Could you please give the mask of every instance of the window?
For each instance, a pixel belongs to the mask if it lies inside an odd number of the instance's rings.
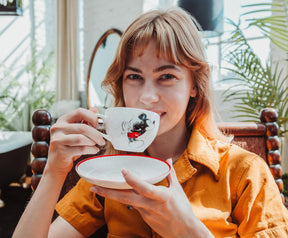
[[[30,112],[36,108],[46,107],[53,102],[53,93],[55,90],[55,77],[56,59],[55,55],[56,37],[56,6],[56,0],[23,0],[23,16],[1,16],[0,19],[0,83],[0,129],[3,128],[13,130],[30,130],[32,122]],[[5,97],[2,97],[4,93]]]
[[[221,68],[228,65],[224,62],[222,53],[223,45],[228,41],[229,37],[229,33],[232,29],[230,24],[228,24],[228,21],[224,20],[224,31],[223,35],[217,37],[205,38],[203,39],[206,50],[207,58],[211,66],[212,72],[212,82],[219,87],[219,82],[221,79],[229,76],[229,72],[226,71]],[[249,42],[253,49],[260,58],[264,64],[269,58],[270,49],[269,40],[264,38],[260,33],[260,32],[254,29],[250,29],[249,31],[245,31],[245,35],[249,40]],[[247,5],[252,3],[251,0],[224,0],[224,19],[231,19],[233,22],[238,23],[240,15],[244,12],[243,5]],[[155,8],[166,8],[177,4],[177,0],[168,0],[170,1],[160,0],[156,1],[150,0],[144,0],[143,10],[146,11]],[[271,0],[253,0],[253,3],[262,2],[271,2]],[[245,17],[240,17],[244,22]]]
[[[5,66],[11,68],[14,72],[18,72],[17,78],[18,76],[20,79],[21,72],[26,63],[30,60],[33,47],[38,53],[43,52],[55,51],[56,35],[55,6],[55,0],[23,0],[23,16],[1,16],[0,21],[0,48],[1,46],[0,62],[5,63]]]
[[[224,33],[220,37],[208,38],[204,39],[207,55],[208,60],[212,67],[212,81],[214,85],[217,84],[217,87],[222,86],[226,86],[219,84],[219,81],[224,78],[229,76],[230,73],[222,68],[227,67],[227,63],[223,59],[223,52],[222,50],[225,44],[229,43],[229,33],[231,32],[232,28],[231,24],[228,23],[227,19],[230,19],[237,24],[239,20],[240,15],[244,13],[245,9],[241,6],[252,4],[251,0],[238,0],[236,1],[224,0]],[[254,51],[260,58],[263,64],[269,60],[270,48],[270,44],[269,40],[264,38],[260,31],[255,28],[243,31],[250,45]],[[248,23],[244,21],[249,18],[242,15],[241,20],[241,25],[243,25],[243,30],[247,25]],[[271,0],[253,0],[253,3],[262,2],[271,2]]]

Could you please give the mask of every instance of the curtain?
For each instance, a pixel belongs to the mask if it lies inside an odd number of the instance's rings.
[[[57,63],[56,86],[56,102],[60,101],[79,100],[78,79],[77,60],[78,38],[77,34],[78,30],[78,0],[57,0],[57,48],[56,52],[57,56]]]

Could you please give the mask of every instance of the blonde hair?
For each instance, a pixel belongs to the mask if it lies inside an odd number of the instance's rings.
[[[122,88],[122,77],[129,57],[141,55],[151,40],[156,40],[156,53],[158,57],[162,57],[178,65],[183,65],[190,69],[194,83],[197,89],[197,96],[194,98],[190,98],[186,111],[186,121],[187,127],[190,131],[192,126],[196,124],[199,129],[208,136],[213,138],[224,139],[223,135],[218,129],[214,118],[214,114],[212,106],[212,94],[210,90],[210,69],[204,54],[204,49],[199,29],[200,27],[195,19],[183,9],[176,7],[165,11],[159,10],[154,10],[143,14],[133,21],[123,34],[119,43],[114,60],[108,70],[105,78],[102,84],[114,97],[114,102],[115,106],[125,106]]]

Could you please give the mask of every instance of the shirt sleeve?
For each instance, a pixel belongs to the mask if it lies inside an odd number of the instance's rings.
[[[240,237],[250,238],[254,238],[288,237],[288,209],[283,205],[279,190],[267,165],[262,159],[257,156],[249,159],[245,165],[242,175],[240,177],[236,192],[236,201],[232,214],[232,218],[238,225],[238,233]]]
[[[80,179],[74,188],[73,188],[57,203],[56,208],[57,213],[68,222],[76,229],[86,237],[90,236],[97,230],[105,224],[104,214],[104,210],[102,204],[97,198],[95,194],[89,191],[89,190],[92,185],[82,179]]]

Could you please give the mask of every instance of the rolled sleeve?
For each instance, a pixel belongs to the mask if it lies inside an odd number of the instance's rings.
[[[237,203],[233,210],[232,216],[236,223],[238,223],[238,234],[242,237],[248,238],[249,237],[261,238],[272,237],[288,237],[288,212],[283,203],[277,186],[272,176],[266,163],[260,158],[257,156],[247,161],[246,167],[239,181],[237,189]]]
[[[97,198],[94,193],[88,191],[92,185],[82,179],[80,179],[77,185],[66,194],[63,199],[60,200],[56,206],[56,210],[58,214],[68,222],[77,230],[86,237],[88,237],[105,224],[104,213],[103,207],[100,202]]]

